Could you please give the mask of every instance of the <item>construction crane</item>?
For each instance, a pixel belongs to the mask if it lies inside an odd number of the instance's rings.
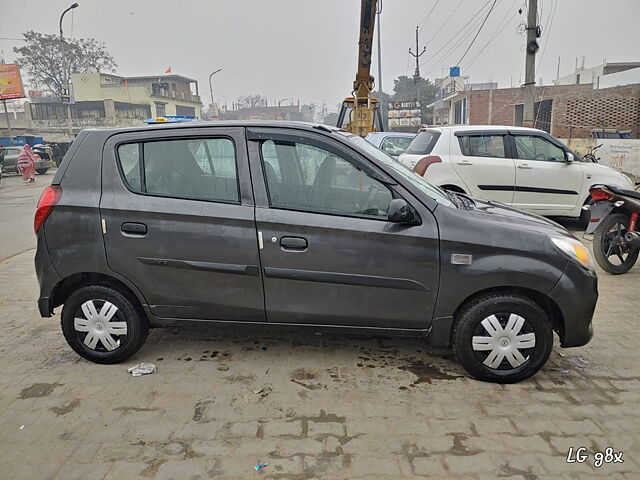
[[[339,113],[337,126],[343,129],[363,137],[374,131],[382,131],[383,127],[378,98],[373,98],[371,94],[374,88],[374,78],[370,73],[371,66],[372,48],[376,16],[377,0],[361,0],[361,10],[358,57],[358,66],[355,80],[353,86],[353,96],[344,99]]]

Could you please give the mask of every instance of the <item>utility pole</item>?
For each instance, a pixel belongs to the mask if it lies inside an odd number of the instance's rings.
[[[409,48],[409,54],[416,59],[416,68],[414,74],[414,81],[417,82],[420,77],[419,63],[419,59],[426,51],[426,46],[424,46],[422,52],[418,53],[419,51],[419,28],[417,25],[416,30],[416,53],[413,53]]]
[[[10,121],[9,114],[7,107],[6,100],[4,99],[3,98],[2,103],[3,103],[6,120],[8,130],[9,138],[9,146],[13,146],[13,138],[12,129]]]
[[[539,49],[539,45],[536,39],[541,35],[537,23],[537,0],[528,0],[527,38],[525,70],[524,97],[524,103],[523,122],[525,127],[534,127],[535,80],[535,62],[536,54]]]
[[[67,95],[68,99],[66,108],[67,114],[68,132],[71,142],[73,139],[73,134],[71,112],[71,102],[72,96],[70,76],[71,72],[69,72],[66,79]],[[61,45],[63,69],[65,68],[66,52],[65,43],[63,33],[63,19],[66,13],[78,7],[78,3],[73,3],[72,5],[62,12],[59,21],[59,29]],[[64,101],[63,92],[61,92],[61,100]]]
[[[419,54],[419,28],[420,27],[416,26],[416,51],[415,55],[409,48],[409,54],[415,58],[416,62],[416,68],[414,74],[414,83],[416,87],[416,108],[418,108],[418,103],[420,98],[419,95],[419,87],[420,73],[419,66],[420,68],[419,61],[420,57],[426,52],[426,45],[424,46],[422,51]],[[422,109],[422,105],[420,105],[420,109]]]
[[[378,0],[378,4],[376,13],[377,15],[377,39],[378,73],[378,90],[381,94],[383,90],[382,83],[381,58],[381,23],[380,21],[382,9],[382,0]]]

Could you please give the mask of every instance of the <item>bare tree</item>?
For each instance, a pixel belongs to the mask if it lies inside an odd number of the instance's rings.
[[[62,40],[57,35],[43,34],[34,31],[30,31],[23,34],[25,41],[24,47],[14,48],[14,52],[18,54],[17,62],[26,72],[33,86],[40,88],[54,96],[59,96],[64,86],[69,84],[70,74],[75,73],[110,71],[114,73],[117,66],[114,59],[107,51],[104,43],[91,38],[74,40],[68,39]]]
[[[261,95],[257,94],[249,95],[239,97],[237,103],[240,109],[252,108],[260,106],[267,106],[267,99]]]

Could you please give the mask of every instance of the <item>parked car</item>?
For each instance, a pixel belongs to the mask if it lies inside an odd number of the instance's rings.
[[[401,154],[405,152],[408,147],[415,136],[415,133],[387,132],[371,132],[365,139],[372,144],[385,152],[394,158],[398,158]]]
[[[579,218],[585,228],[591,213],[581,207],[592,202],[589,191],[594,184],[609,184],[625,189],[633,189],[633,184],[628,177],[613,169],[596,163],[584,161],[574,152],[555,138],[541,130],[518,127],[490,126],[469,126],[423,127],[407,150],[399,159],[401,163],[423,175],[431,183],[446,189],[468,194],[474,197],[498,202],[544,216],[558,216]]]
[[[551,221],[508,207],[442,191],[358,136],[321,124],[255,122],[197,122],[81,131],[38,203],[34,222],[37,239],[35,266],[40,287],[39,312],[48,318],[63,304],[61,322],[65,339],[80,356],[100,364],[126,360],[144,344],[149,328],[192,320],[223,323],[291,325],[422,336],[434,347],[451,347],[469,374],[481,380],[513,383],[535,374],[549,358],[555,330],[563,347],[584,346],[592,336],[592,318],[597,299],[597,279],[589,250],[563,227]]]
[[[5,148],[6,153],[5,154],[3,170],[4,173],[19,173],[17,167],[18,156],[22,153],[23,146],[11,146]],[[54,166],[54,162],[50,159],[44,159],[40,157],[34,146],[35,167],[37,174],[45,174],[48,170]],[[41,150],[46,152],[48,147],[42,146],[43,150]]]
[[[43,174],[47,172],[49,168],[55,167],[54,155],[52,147],[49,145],[41,144],[37,144],[32,147],[34,152],[41,160],[40,164],[36,163],[36,173]]]

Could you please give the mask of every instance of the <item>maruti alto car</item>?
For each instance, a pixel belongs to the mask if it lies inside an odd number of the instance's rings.
[[[328,126],[300,122],[194,122],[111,129],[90,129],[80,132],[39,202],[34,222],[38,243],[35,265],[40,286],[39,311],[46,318],[62,305],[61,328],[70,346],[82,357],[98,363],[115,363],[129,358],[144,344],[149,328],[186,322],[292,325],[420,336],[436,347],[452,347],[459,361],[472,376],[486,381],[517,382],[535,374],[548,360],[556,332],[563,347],[584,346],[592,336],[592,318],[597,299],[597,281],[590,252],[565,229],[552,221],[495,203],[476,200],[462,194],[443,192],[359,137]]]

